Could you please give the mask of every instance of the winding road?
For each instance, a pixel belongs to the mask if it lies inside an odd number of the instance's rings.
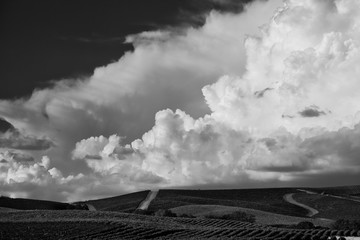
[[[288,193],[290,194],[286,194],[283,196],[284,200],[290,203],[298,206],[303,208],[307,210],[308,212],[307,216],[310,217],[311,217],[319,213],[320,212],[313,208],[311,208],[311,207],[301,203],[297,202],[293,197],[294,193]]]
[[[148,194],[146,198],[142,201],[137,209],[143,210],[147,210],[152,200],[155,199],[156,196],[159,190],[151,190]]]

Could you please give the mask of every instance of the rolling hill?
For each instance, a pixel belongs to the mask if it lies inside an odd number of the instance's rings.
[[[147,191],[142,191],[113,197],[94,200],[90,200],[86,201],[80,203],[90,204],[95,207],[96,210],[106,211],[127,212],[133,212],[138,206],[147,196],[150,191],[146,190]]]
[[[308,212],[304,209],[284,201],[283,196],[288,193],[297,192],[297,190],[292,188],[270,188],[268,189],[240,189],[218,190],[160,190],[156,198],[150,205],[149,210],[155,211],[159,209],[168,209],[188,205],[217,205],[237,207],[247,208],[279,214],[301,217],[305,217]]]
[[[79,205],[59,202],[42,200],[31,199],[17,198],[2,197],[4,196],[0,197],[0,208],[4,208],[2,211],[5,209],[10,210],[8,209],[27,210],[59,210],[84,209],[85,211],[85,208]]]
[[[256,223],[267,225],[285,225],[298,224],[299,222],[306,221],[312,222],[314,225],[326,227],[330,226],[333,221],[324,219],[314,219],[302,217],[297,217],[284,215],[273,213],[257,210],[247,208],[235,207],[216,205],[188,205],[169,209],[173,212],[180,216],[184,214],[191,215],[198,217],[217,216],[221,216],[239,211],[255,216],[256,220]]]

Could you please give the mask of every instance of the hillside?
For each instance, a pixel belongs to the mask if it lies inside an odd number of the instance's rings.
[[[169,209],[173,212],[180,216],[184,214],[191,215],[196,217],[217,216],[221,216],[239,211],[255,216],[256,222],[261,224],[268,225],[286,225],[297,224],[303,221],[307,221],[312,222],[316,226],[320,226],[327,227],[334,221],[323,219],[317,219],[297,217],[290,216],[273,213],[257,210],[246,208],[225,206],[213,205],[187,205]]]
[[[295,194],[294,195],[294,199],[297,201],[307,205],[318,210],[320,212],[315,216],[320,218],[341,219],[339,218],[348,219],[354,219],[352,220],[360,219],[360,201],[350,200],[319,194],[309,194],[300,192]]]
[[[0,197],[0,208],[8,209],[27,210],[56,210],[81,209],[81,206],[71,204],[52,201],[41,200],[31,199],[18,198]]]
[[[96,210],[108,211],[129,212],[133,212],[138,206],[147,196],[150,191],[146,190],[147,191],[142,191],[113,197],[94,200],[85,201],[81,203],[83,203],[90,204],[95,207]]]
[[[341,186],[335,187],[317,188],[310,188],[308,189],[317,193],[329,194],[333,195],[344,196],[355,196],[360,197],[360,185],[356,185],[352,186]]]
[[[188,205],[218,205],[238,207],[248,208],[258,210],[274,213],[292,216],[305,217],[308,212],[302,208],[284,201],[283,196],[288,193],[297,192],[297,189],[287,188],[273,188],[271,189],[241,189],[219,190],[160,190],[156,198],[150,205],[149,210],[155,211],[159,209],[168,209]]]

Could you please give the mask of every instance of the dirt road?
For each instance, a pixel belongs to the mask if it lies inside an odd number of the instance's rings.
[[[294,193],[288,193],[290,194],[285,194],[283,198],[284,198],[284,200],[290,203],[298,206],[303,208],[307,210],[308,212],[307,216],[310,217],[311,217],[319,213],[320,212],[313,208],[311,208],[311,207],[301,203],[297,202],[293,197]]]
[[[138,209],[143,210],[147,210],[152,200],[155,199],[156,196],[158,192],[158,190],[153,190],[151,191],[150,191],[145,200],[142,201],[139,206]]]

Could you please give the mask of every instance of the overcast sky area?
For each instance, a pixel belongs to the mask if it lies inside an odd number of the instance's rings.
[[[107,197],[146,189],[173,188],[213,189],[217,188],[306,187],[350,185],[359,184],[360,164],[360,2],[356,0],[274,0],[268,1],[208,0],[40,1],[9,1],[1,2],[0,19],[0,64],[0,185],[0,195],[64,201],[72,201]]]

